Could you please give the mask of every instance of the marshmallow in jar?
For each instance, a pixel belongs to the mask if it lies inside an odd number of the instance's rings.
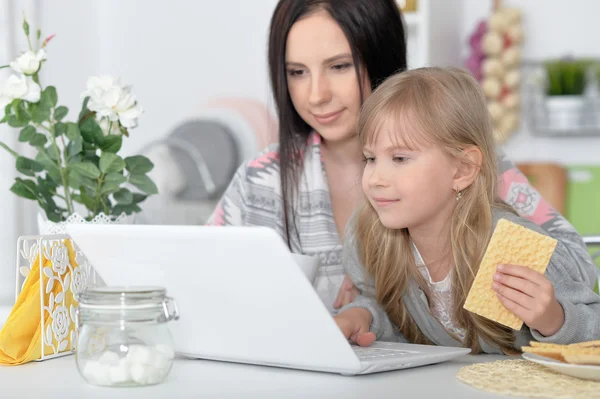
[[[76,358],[78,370],[89,384],[104,386],[140,386],[158,384],[166,379],[172,367],[175,353],[173,341],[167,323],[180,317],[174,300],[166,295],[166,289],[158,287],[103,287],[88,289],[79,297],[78,322],[78,336],[76,348]]]

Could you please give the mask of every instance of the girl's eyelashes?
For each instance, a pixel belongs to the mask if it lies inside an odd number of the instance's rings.
[[[366,163],[373,163],[375,160],[375,158],[371,156],[369,156],[363,155],[363,162]]]
[[[394,162],[400,163],[404,163],[405,162],[408,160],[408,157],[400,156],[394,156],[393,158]]]

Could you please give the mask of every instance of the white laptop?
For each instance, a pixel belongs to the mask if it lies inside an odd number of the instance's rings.
[[[106,284],[116,286],[149,285],[164,286],[177,303],[180,313],[180,320],[169,323],[178,354],[188,357],[355,375],[407,368],[442,362],[469,353],[469,349],[447,347],[377,342],[365,349],[349,344],[310,283],[294,260],[283,240],[274,230],[264,227],[153,226],[147,225],[72,225],[66,230]]]

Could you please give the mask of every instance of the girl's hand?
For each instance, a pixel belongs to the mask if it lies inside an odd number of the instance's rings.
[[[535,329],[545,336],[552,336],[564,325],[564,310],[555,298],[553,285],[544,275],[524,266],[510,265],[498,265],[492,287],[497,293],[499,299],[505,307],[521,319],[529,327]]]
[[[354,300],[359,293],[358,289],[354,285],[352,281],[348,275],[346,275],[341,285],[336,299],[333,305],[334,309],[338,309],[354,301]]]
[[[351,341],[361,346],[369,346],[374,342],[376,338],[375,334],[369,331],[372,320],[372,315],[367,309],[361,308],[352,308],[344,311],[333,317],[345,337]]]

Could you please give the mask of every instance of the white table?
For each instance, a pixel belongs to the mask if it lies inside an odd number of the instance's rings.
[[[481,391],[459,382],[455,376],[460,367],[474,363],[497,360],[506,357],[486,355],[473,356],[467,355],[450,362],[429,366],[370,375],[350,377],[332,374],[199,360],[177,359],[167,381],[157,386],[132,388],[109,388],[90,386],[80,376],[76,368],[74,355],[13,367],[0,367],[0,398],[32,397],[63,398],[187,398],[203,397],[236,398],[307,398],[320,397],[349,399],[354,398],[497,398],[501,397]]]

